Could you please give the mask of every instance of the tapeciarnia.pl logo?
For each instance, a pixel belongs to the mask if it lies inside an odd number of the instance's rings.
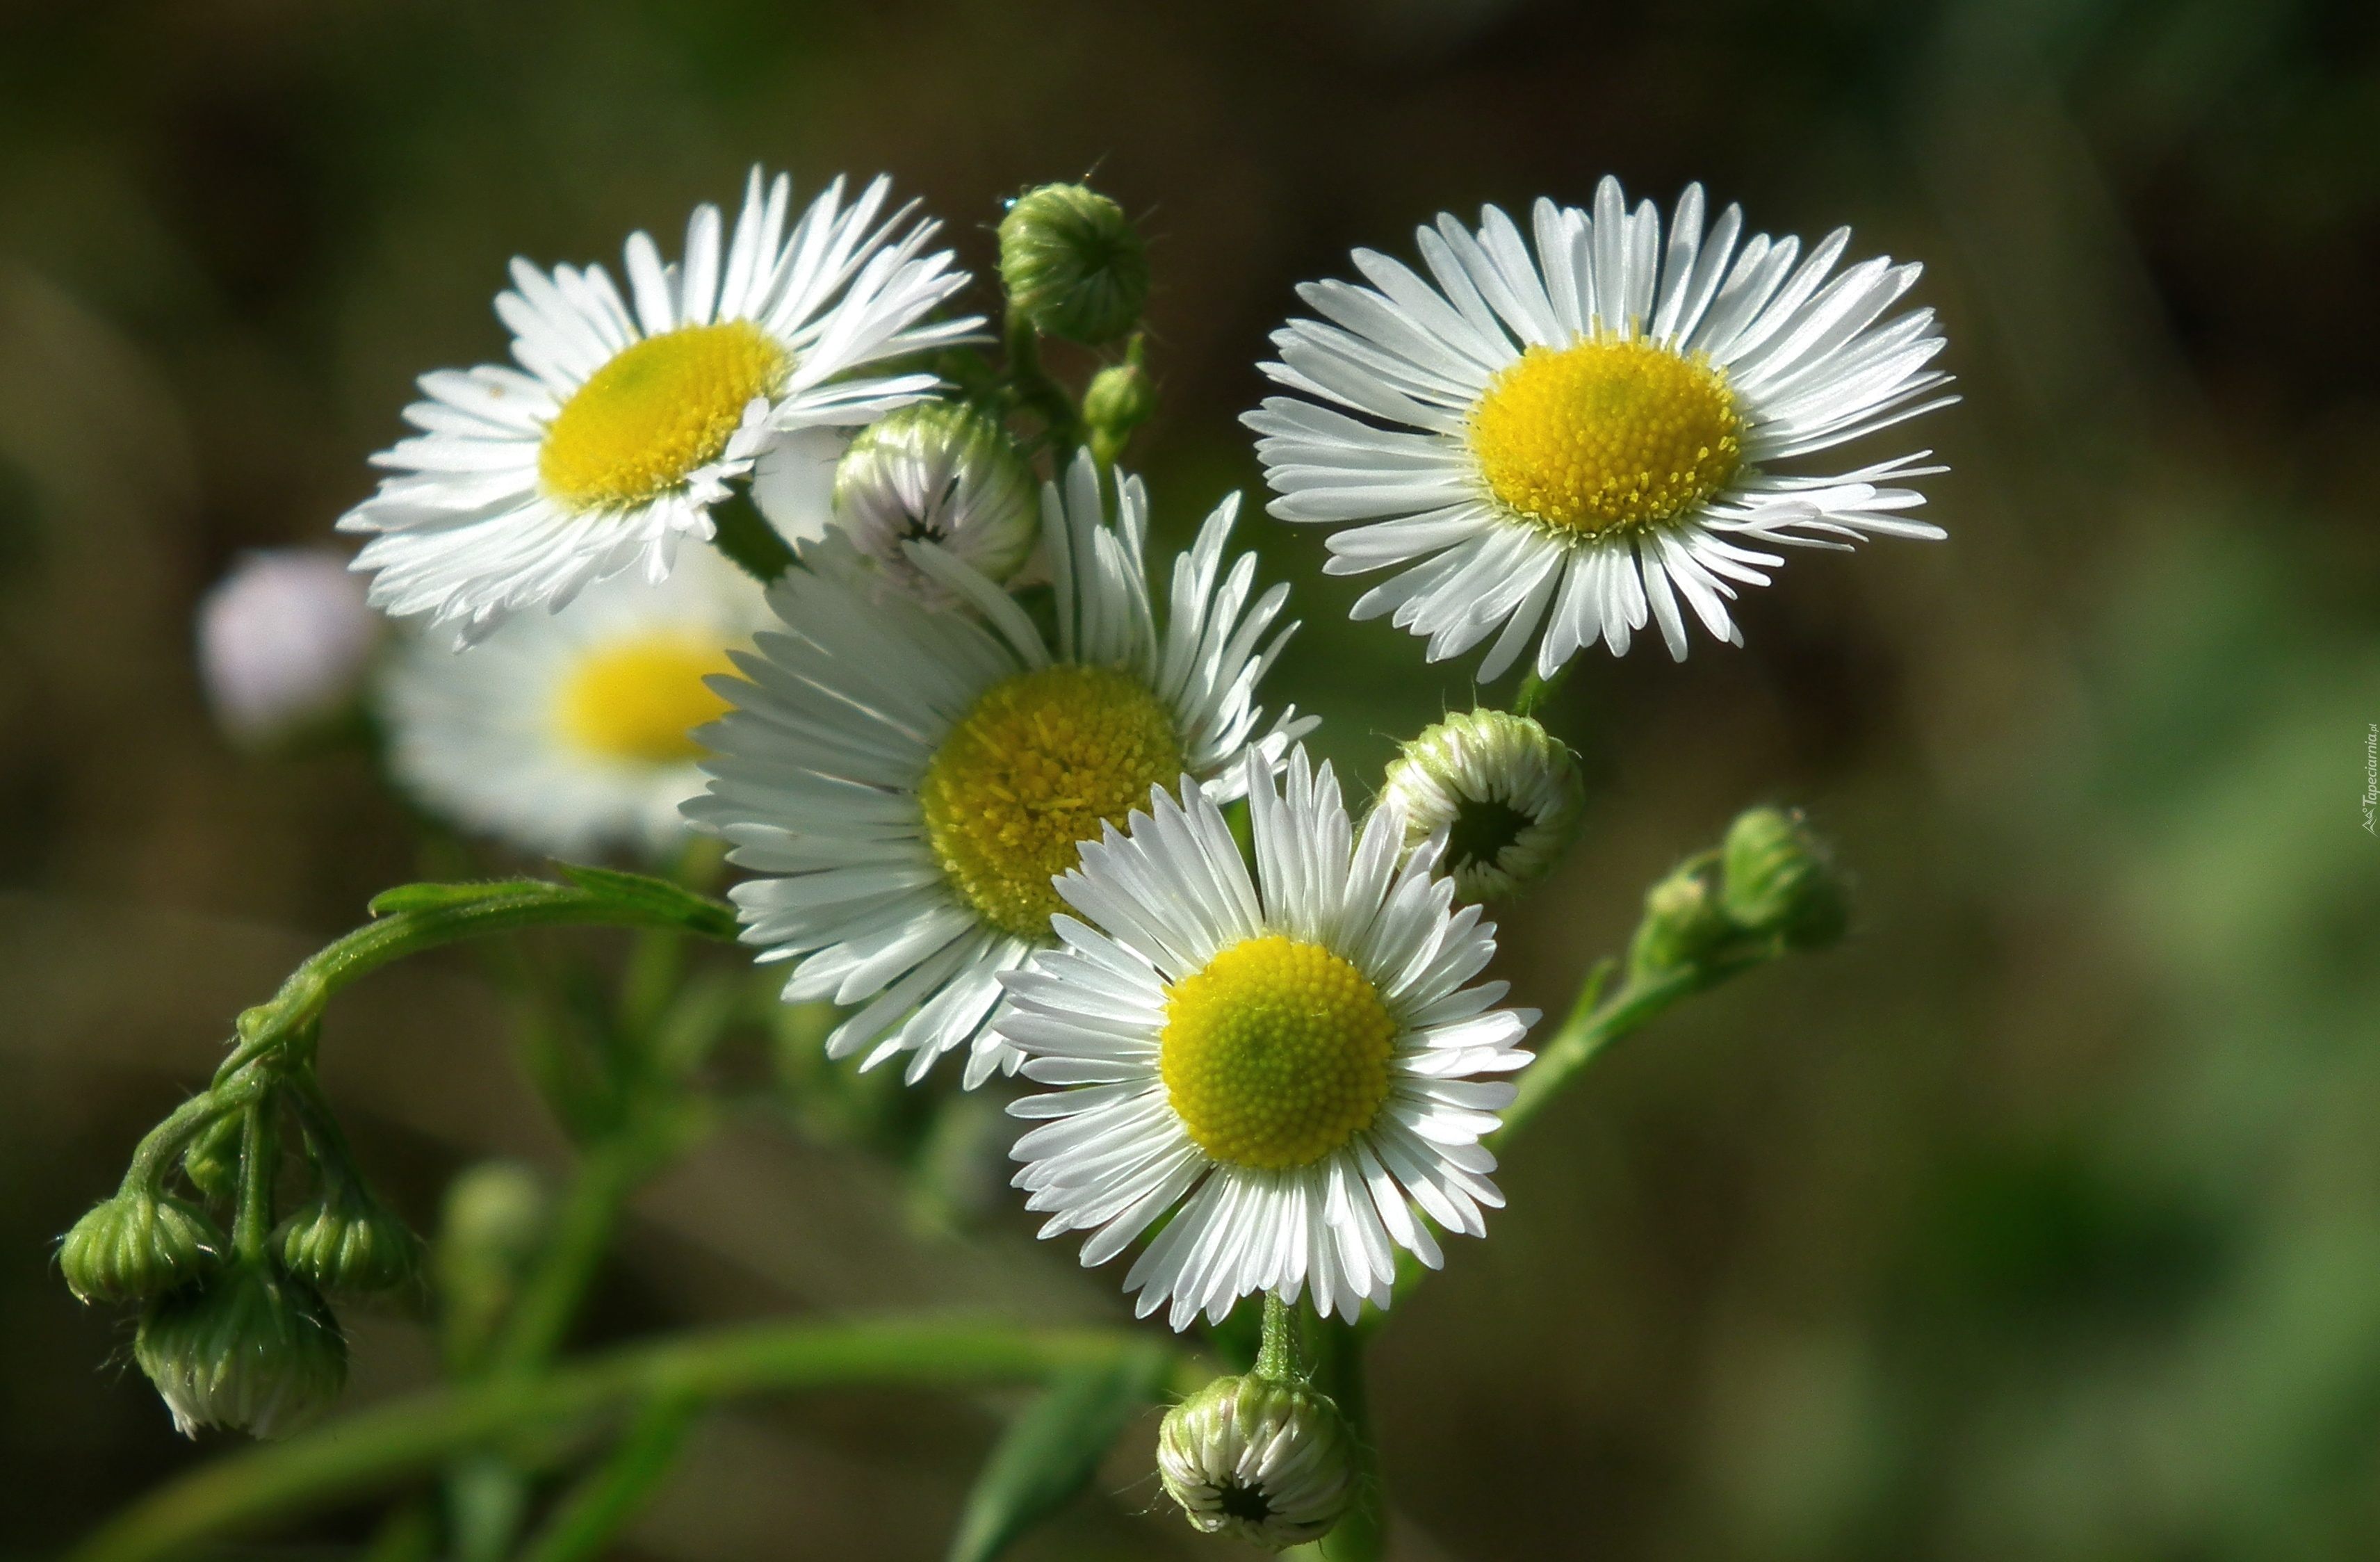
[[[2380,817],[2380,722],[2367,725],[2366,748],[2366,786],[2362,800],[2362,827],[2369,833],[2380,837],[2380,828],[2375,828],[2375,819]]]

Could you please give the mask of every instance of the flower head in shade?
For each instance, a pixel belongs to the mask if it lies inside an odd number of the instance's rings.
[[[211,705],[224,730],[243,742],[270,742],[333,717],[355,698],[382,626],[366,603],[363,586],[347,569],[346,557],[325,549],[290,548],[249,552],[200,602],[197,633],[200,676]]]
[[[1148,502],[1138,479],[1122,479],[1116,524],[1107,525],[1099,475],[1086,457],[1041,497],[1056,602],[1054,642],[991,580],[929,543],[906,543],[907,561],[972,611],[939,611],[877,588],[880,578],[845,543],[830,538],[770,593],[781,624],[736,663],[748,681],[720,684],[736,708],[705,734],[712,787],[686,813],[734,844],[731,860],[756,875],[734,889],[750,944],[795,963],[784,997],[860,1006],[827,1040],[836,1057],[867,1048],[869,1066],[907,1050],[916,1080],[943,1053],[970,1041],[969,1085],[1018,1060],[984,1026],[1001,998],[999,977],[1051,940],[1052,876],[1075,866],[1079,846],[1182,774],[1231,786],[1250,750],[1272,763],[1314,723],[1286,711],[1268,726],[1254,696],[1293,625],[1266,640],[1288,596],[1278,584],[1252,603],[1256,558],[1223,558],[1237,498],[1220,505],[1172,570],[1166,614],[1155,611],[1145,557]]]
[[[1933,394],[1948,377],[1928,366],[1944,345],[1928,309],[1884,318],[1921,270],[1876,257],[1834,274],[1851,236],[1839,228],[1803,258],[1798,238],[1742,238],[1742,214],[1731,205],[1706,227],[1702,188],[1688,187],[1667,226],[1651,201],[1628,212],[1617,181],[1603,180],[1592,212],[1537,201],[1531,238],[1492,206],[1475,233],[1448,214],[1416,236],[1430,278],[1370,250],[1353,255],[1371,287],[1335,281],[1304,285],[1299,295],[1326,319],[1293,321],[1273,337],[1282,358],[1264,370],[1292,391],[1249,414],[1281,519],[1352,526],[1329,539],[1333,574],[1402,568],[1357,602],[1354,617],[1383,616],[1427,641],[1431,660],[1454,656],[1495,636],[1479,676],[1497,677],[1536,640],[1535,670],[1546,677],[1598,638],[1619,655],[1650,617],[1675,658],[1686,655],[1688,611],[1718,640],[1741,642],[1726,604],[1741,584],[1766,585],[1781,544],[1846,547],[1864,534],[1939,539],[1941,529],[1907,517],[1924,498],[1900,482],[1933,472],[1923,451],[1840,472],[1808,475],[1779,469],[1954,400]]]
[[[762,588],[708,548],[691,553],[657,586],[633,575],[590,586],[565,614],[524,616],[500,627],[478,645],[458,653],[440,637],[419,635],[402,648],[382,682],[379,703],[389,732],[391,763],[400,782],[432,811],[528,851],[575,858],[619,846],[658,857],[686,838],[679,804],[702,789],[701,747],[690,734],[726,708],[704,679],[731,671],[730,651],[747,646],[768,616]]]
[[[790,225],[791,183],[782,176],[765,188],[757,168],[731,236],[712,205],[694,212],[681,262],[665,266],[651,238],[639,231],[625,245],[625,295],[601,266],[543,270],[516,259],[511,289],[496,299],[519,366],[431,372],[406,417],[420,433],[374,458],[395,474],[338,523],[346,531],[375,534],[356,563],[373,573],[371,603],[395,616],[422,616],[476,640],[511,612],[567,604],[584,585],[637,566],[649,582],[667,577],[682,537],[710,538],[710,508],[769,443],[790,431],[860,424],[931,389],[930,374],[865,372],[874,364],[952,341],[979,321],[927,322],[928,313],[966,281],[945,251],[922,255],[936,225],[908,222],[909,208],[885,214],[890,185],[880,178],[847,203],[839,179]]]
[[[1351,1317],[1359,1302],[1389,1303],[1399,1246],[1435,1267],[1441,1252],[1422,1215],[1452,1231],[1483,1234],[1482,1207],[1501,1204],[1481,1139],[1515,1093],[1504,1075],[1529,1061],[1519,1044],[1535,1012],[1498,1007],[1507,983],[1468,984],[1494,953],[1494,930],[1473,907],[1451,910],[1452,883],[1437,875],[1438,842],[1406,855],[1401,810],[1385,803],[1355,836],[1329,765],[1312,770],[1301,748],[1289,758],[1283,791],[1262,775],[1248,789],[1257,869],[1252,881],[1212,795],[1192,786],[1180,804],[1159,791],[1122,835],[1111,828],[1059,885],[1075,917],[1056,920],[1062,946],[1006,979],[1011,1003],[998,1031],[1026,1056],[1026,1077],[1062,1089],[1014,1102],[1012,1113],[1041,1121],[1014,1146],[1031,1209],[1052,1213],[1041,1235],[1089,1230],[1082,1262],[1104,1263],[1171,1212],[1124,1278],[1144,1316],[1170,1303],[1172,1326],[1222,1317],[1239,1296],[1269,1289],[1293,1301],[1308,1289],[1318,1312]]]
[[[1489,708],[1448,716],[1403,745],[1386,771],[1382,797],[1402,812],[1409,846],[1445,833],[1444,864],[1463,900],[1487,900],[1512,895],[1548,874],[1577,833],[1585,804],[1583,784],[1571,752],[1532,718]]]

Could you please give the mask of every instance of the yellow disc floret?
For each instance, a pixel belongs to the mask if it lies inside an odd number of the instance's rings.
[[[626,508],[649,502],[685,482],[698,468],[722,456],[751,400],[775,393],[792,366],[792,356],[750,322],[739,320],[678,329],[637,342],[610,360],[579,387],[548,426],[538,460],[541,483],[548,495],[577,512]]]
[[[1181,775],[1183,746],[1170,712],[1142,680],[1109,668],[1066,664],[1018,674],[991,686],[946,738],[930,761],[918,792],[929,843],[958,893],[991,925],[1019,936],[1046,937],[1050,916],[1063,907],[1050,881],[1078,864],[1079,843],[1099,838],[1103,824],[1122,824],[1132,808],[1147,806],[1152,786],[1173,784]]]
[[[1586,339],[1562,350],[1534,347],[1493,377],[1469,417],[1469,443],[1489,490],[1511,511],[1550,529],[1591,537],[1609,531],[1658,527],[1699,505],[1732,477],[1741,464],[1743,421],[1721,370],[1639,339]]]
[[[724,714],[729,703],[704,684],[705,677],[735,670],[723,648],[683,636],[662,635],[603,648],[589,655],[561,685],[556,716],[564,736],[584,750],[605,759],[658,765],[682,763],[704,751],[688,731]]]
[[[1388,1094],[1391,1043],[1397,1029],[1373,985],[1349,961],[1319,946],[1275,934],[1248,939],[1221,951],[1200,970],[1169,989],[1160,1068],[1172,1104],[1193,1141],[1217,1160],[1251,1167],[1280,1170],[1307,1165],[1335,1151],[1370,1125]]]

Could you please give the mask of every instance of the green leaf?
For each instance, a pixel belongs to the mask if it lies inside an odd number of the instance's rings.
[[[528,890],[552,887],[533,879],[464,883],[419,883],[394,886],[373,897],[367,908],[375,918],[400,913],[445,909],[485,901],[516,897]]]
[[[1156,1399],[1173,1359],[1164,1346],[1152,1345],[1128,1351],[1112,1361],[1071,1369],[1053,1377],[1047,1391],[1016,1416],[986,1462],[968,1498],[947,1562],[989,1562],[1069,1500],[1091,1480],[1106,1452],[1122,1431]]]
[[[733,941],[738,930],[733,907],[661,878],[591,866],[555,861],[554,870],[572,885],[617,905],[642,910],[655,920],[669,922],[703,936]]]

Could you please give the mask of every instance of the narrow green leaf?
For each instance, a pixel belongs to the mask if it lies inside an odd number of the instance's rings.
[[[1173,1360],[1164,1346],[1152,1344],[1106,1362],[1070,1369],[1053,1377],[1047,1391],[1018,1414],[987,1460],[968,1497],[947,1562],[989,1562],[1069,1500],[1091,1480],[1111,1443],[1157,1397]]]
[[[738,929],[733,908],[663,879],[593,866],[555,861],[554,870],[574,885],[618,905],[633,908],[706,937],[733,940]]]
[[[375,918],[405,912],[447,909],[489,900],[512,898],[527,891],[552,887],[534,879],[462,883],[418,883],[391,887],[373,897],[367,908]]]

